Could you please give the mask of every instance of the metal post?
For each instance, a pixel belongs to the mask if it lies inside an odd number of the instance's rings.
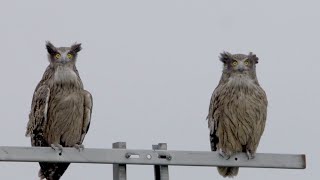
[[[126,164],[114,164],[113,167],[113,180],[125,180],[127,179],[126,170]],[[112,144],[113,149],[126,149],[126,142],[117,142]]]
[[[156,165],[155,164],[154,169],[155,180],[169,180],[169,172],[168,165]],[[167,150],[167,144],[165,143],[159,143],[158,145],[154,145],[152,146],[153,150]],[[158,158],[163,158],[159,156]]]

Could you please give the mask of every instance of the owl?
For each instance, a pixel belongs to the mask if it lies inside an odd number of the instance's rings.
[[[75,44],[70,47],[56,47],[48,41],[46,47],[48,54],[49,64],[44,73],[42,78],[36,87],[32,100],[31,109],[27,126],[26,135],[31,137],[31,146],[51,147],[58,151],[62,151],[64,147],[74,147],[81,151],[84,147],[82,144],[85,136],[87,134],[90,124],[92,108],[92,96],[88,91],[84,90],[83,85],[76,67],[76,62],[78,53],[81,49],[81,44]],[[70,163],[59,163],[39,162],[40,166],[39,175],[40,179],[55,180],[59,180],[68,167]]]
[[[241,54],[232,54],[225,52],[221,54],[220,59],[223,64],[222,76],[218,85],[215,89],[212,95],[209,108],[209,112],[207,117],[208,121],[208,127],[210,131],[210,142],[212,151],[218,151],[221,156],[227,159],[234,154],[241,152],[245,152],[249,159],[253,159],[264,130],[267,116],[267,105],[268,103],[266,93],[259,84],[256,74],[256,65],[258,62],[258,58],[255,54],[251,53],[247,55]],[[219,174],[225,177],[232,177],[237,175],[240,167],[217,167]]]

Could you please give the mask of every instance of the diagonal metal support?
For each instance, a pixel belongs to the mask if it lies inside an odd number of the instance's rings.
[[[114,164],[113,167],[113,180],[125,180],[127,179],[126,168],[126,164]],[[126,142],[115,142],[117,143],[113,143],[112,147],[114,148],[112,149],[126,149]]]
[[[154,168],[154,172],[155,180],[169,180],[169,172],[168,165],[155,165]],[[167,144],[165,143],[160,143],[157,145],[152,145],[152,149],[156,151],[157,150],[167,150]],[[171,156],[171,155],[164,152],[159,152],[158,157],[160,159],[167,159],[165,160],[170,161],[172,157]]]

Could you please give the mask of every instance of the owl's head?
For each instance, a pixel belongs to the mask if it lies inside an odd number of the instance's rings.
[[[46,44],[46,48],[48,52],[48,57],[51,64],[60,65],[75,64],[77,57],[78,52],[82,49],[80,43],[78,44],[76,43],[74,44],[70,47],[55,47],[51,42],[47,41]]]
[[[248,55],[240,54],[233,54],[226,52],[224,52],[220,54],[220,61],[222,61],[224,65],[224,71],[228,72],[232,74],[234,73],[239,74],[250,74],[250,72],[255,72],[255,67],[258,62],[258,57],[254,54],[251,51]]]

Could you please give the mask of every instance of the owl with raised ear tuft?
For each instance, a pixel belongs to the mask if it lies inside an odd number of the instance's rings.
[[[81,151],[84,148],[83,143],[84,138],[88,131],[90,125],[92,108],[92,96],[88,91],[84,90],[83,85],[76,67],[76,62],[78,54],[81,49],[81,44],[76,43],[69,47],[56,47],[51,43],[47,41],[46,46],[48,56],[49,64],[44,73],[42,78],[36,87],[32,100],[31,109],[27,126],[26,135],[31,137],[31,142],[32,146],[51,147],[57,151],[63,152],[63,147],[74,147]],[[40,162],[39,178],[43,179],[45,178],[48,180],[59,180],[66,170],[70,163],[58,163]]]
[[[213,92],[210,103],[208,116],[207,116],[210,133],[210,142],[212,151],[218,151],[221,156],[228,159],[233,155],[240,152],[245,152],[249,159],[253,159],[265,127],[267,115],[267,105],[268,103],[266,93],[259,84],[256,74],[256,66],[258,62],[258,58],[255,54],[251,53],[247,55],[243,54],[232,54],[224,51],[220,56],[220,60],[223,64],[222,76],[218,85]],[[218,167],[218,173],[224,177],[232,177],[237,175],[240,167]]]

